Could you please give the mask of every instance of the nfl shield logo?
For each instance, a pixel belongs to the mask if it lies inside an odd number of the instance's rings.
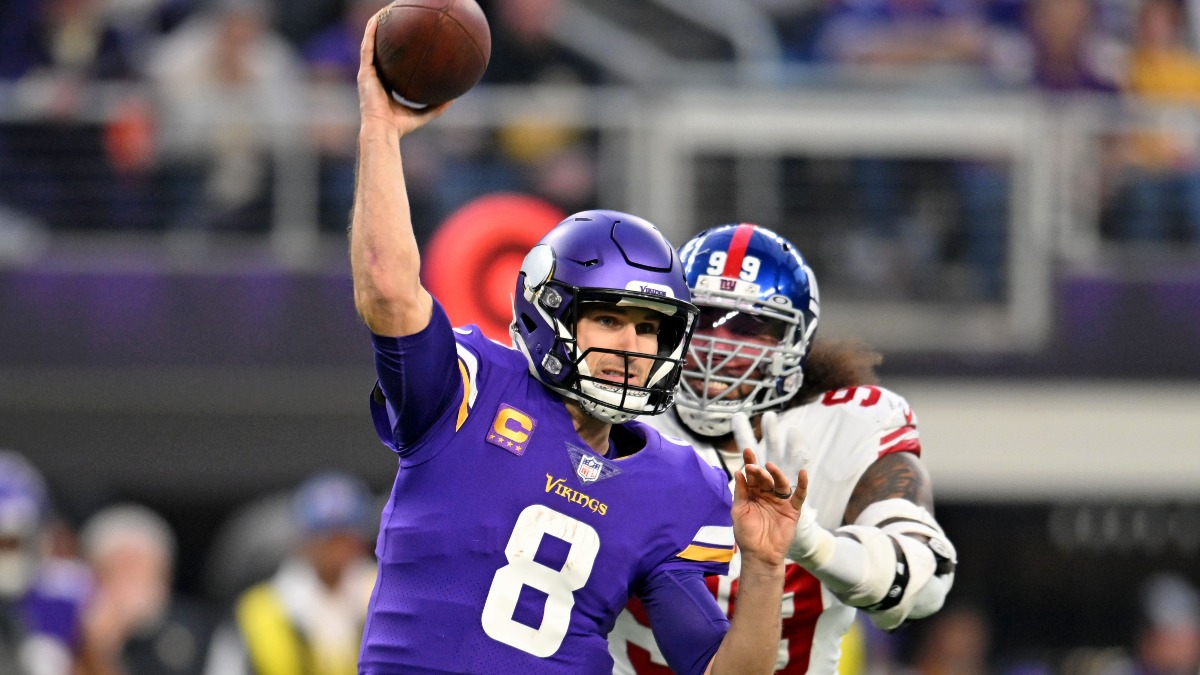
[[[584,455],[581,460],[577,468],[577,475],[586,483],[593,482],[599,478],[604,465],[596,458],[590,455]]]

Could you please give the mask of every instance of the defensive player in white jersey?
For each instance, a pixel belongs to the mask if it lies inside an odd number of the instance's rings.
[[[878,386],[874,370],[881,357],[856,342],[813,342],[819,314],[819,293],[813,272],[791,242],[765,228],[747,223],[714,227],[696,236],[680,249],[686,278],[701,312],[672,413],[645,420],[665,434],[686,440],[710,463],[732,476],[741,468],[740,448],[753,447],[791,475],[807,465],[809,476],[808,494],[789,554],[783,609],[783,633],[776,664],[776,673],[825,675],[837,672],[841,641],[860,609],[881,629],[890,630],[939,610],[953,582],[956,552],[933,516],[931,483],[919,457],[921,450],[915,415],[903,397]],[[619,619],[609,641],[617,673],[669,673],[646,626],[645,615],[635,597]],[[735,612],[739,570],[735,557],[728,576],[709,579],[709,587],[727,613]]]

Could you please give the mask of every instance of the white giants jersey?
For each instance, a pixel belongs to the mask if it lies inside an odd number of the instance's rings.
[[[779,413],[778,430],[786,439],[788,430],[797,425],[801,430],[801,448],[789,448],[785,457],[758,457],[759,462],[774,461],[793,481],[800,468],[800,456],[810,457],[808,494],[804,508],[816,510],[818,523],[830,531],[841,526],[851,493],[867,467],[884,454],[901,451],[921,453],[916,417],[904,398],[878,386],[858,386],[828,392],[814,402]],[[841,603],[804,569],[789,560],[786,573],[782,612],[783,630],[775,672],[790,675],[829,675],[836,674],[842,636],[850,629],[856,610]],[[610,636],[610,649],[615,661],[614,674],[670,674],[653,638],[640,602],[635,597],[618,619]],[[742,467],[741,457],[718,452],[705,438],[698,438],[683,425],[672,410],[659,416],[639,418],[667,436],[677,437],[690,444],[713,465],[736,473]],[[736,602],[741,556],[734,556],[728,576],[708,578],[708,586],[730,617]]]

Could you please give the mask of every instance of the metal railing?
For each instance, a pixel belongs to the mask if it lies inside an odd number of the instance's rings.
[[[731,207],[738,218],[775,226],[787,223],[787,183],[779,179],[782,163],[790,158],[984,160],[1000,163],[1009,187],[1003,298],[987,302],[927,302],[889,295],[886,302],[840,297],[837,284],[822,286],[828,298],[838,298],[839,311],[822,320],[828,331],[862,336],[882,349],[979,352],[1033,350],[1045,344],[1053,324],[1053,281],[1057,263],[1087,264],[1098,260],[1104,247],[1099,226],[1099,154],[1103,135],[1124,129],[1129,119],[1110,99],[1083,99],[1065,103],[1027,94],[948,94],[915,96],[909,93],[765,88],[644,90],[629,88],[480,87],[463,97],[427,134],[435,152],[458,153],[456,137],[476,135],[475,144],[489,142],[484,135],[520,123],[570,127],[588,132],[597,142],[590,148],[597,167],[593,199],[598,205],[639,213],[658,223],[675,242],[715,222],[701,207],[704,187],[696,174],[705,157],[720,156],[732,161]],[[344,257],[343,233],[322,231],[317,210],[321,156],[313,140],[311,110],[304,109],[264,143],[275,167],[268,192],[272,218],[265,237],[249,237],[246,246],[264,247],[276,264],[298,267],[327,266],[330,255]],[[125,87],[95,87],[81,90],[77,117],[55,123],[106,126],[130,97],[152,102],[151,93]],[[45,119],[45,93],[32,86],[0,86],[0,130]],[[194,252],[185,248],[216,233],[121,233],[145,245],[183,253],[162,259],[186,267]],[[353,155],[353,89],[321,91],[321,96],[350,102],[339,122],[349,130],[343,156]],[[39,264],[37,252],[45,250],[46,237],[25,237],[35,253],[0,249],[0,263]],[[51,246],[71,233],[49,231]],[[0,214],[0,235],[14,226]],[[88,204],[80,204],[81,218],[86,220]],[[4,168],[9,176],[23,168]],[[68,150],[61,161],[76,159]],[[455,181],[449,173],[438,180]]]

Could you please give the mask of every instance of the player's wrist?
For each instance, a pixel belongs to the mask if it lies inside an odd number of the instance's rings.
[[[767,555],[761,552],[750,554],[743,551],[740,578],[744,580],[750,578],[773,582],[784,577],[786,570],[786,559],[781,556]]]
[[[377,114],[372,114],[364,112],[361,117],[359,132],[359,142],[398,142],[402,134],[385,113]]]
[[[835,546],[834,535],[816,523],[816,510],[806,506],[802,510],[796,525],[795,533],[791,544],[788,550],[788,557],[810,570],[824,565],[833,554]]]

